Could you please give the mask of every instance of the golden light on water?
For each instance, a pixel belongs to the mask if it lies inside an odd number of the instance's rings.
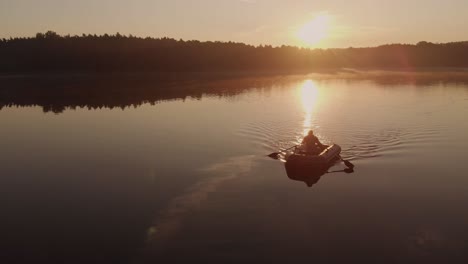
[[[312,127],[312,118],[315,111],[316,107],[319,97],[319,90],[316,84],[311,80],[307,80],[301,85],[299,90],[299,94],[304,112],[303,135],[304,133],[304,137]]]
[[[330,29],[331,19],[330,15],[326,13],[321,13],[313,18],[313,19],[305,24],[301,27],[299,29],[296,33],[296,37],[300,40],[301,44],[307,46],[312,46],[317,44],[321,41],[325,39],[329,34]]]

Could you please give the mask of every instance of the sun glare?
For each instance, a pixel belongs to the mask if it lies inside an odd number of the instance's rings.
[[[299,94],[302,104],[304,112],[304,127],[303,131],[304,137],[312,127],[312,123],[313,115],[317,102],[319,98],[319,92],[318,88],[315,83],[311,80],[307,80],[300,86],[299,90]]]
[[[296,34],[297,38],[306,46],[312,46],[317,44],[328,36],[330,27],[331,17],[326,13],[321,13],[301,27],[299,29]]]

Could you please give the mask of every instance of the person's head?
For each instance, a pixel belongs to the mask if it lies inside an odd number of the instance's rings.
[[[308,135],[313,135],[313,130],[309,130]]]

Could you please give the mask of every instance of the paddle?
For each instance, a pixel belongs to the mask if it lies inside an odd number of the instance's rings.
[[[344,172],[348,174],[349,174],[354,172],[353,168],[345,168],[347,169],[340,170],[328,171],[324,173],[328,174],[335,173]]]
[[[350,169],[352,170],[354,168],[354,164],[353,164],[349,161],[348,160],[344,160],[341,156],[342,155],[337,156],[339,157],[341,161],[343,161],[346,166]],[[330,146],[326,145],[322,145],[323,147],[323,149],[326,149]]]
[[[340,155],[339,157],[344,163],[348,168],[352,169],[354,168],[354,164],[353,164],[349,161],[348,160],[344,160]]]
[[[286,151],[296,147],[300,145],[296,145],[289,148],[282,150],[279,152],[275,152],[268,155],[268,157],[275,159],[278,159],[279,155],[280,155],[281,151]],[[345,160],[340,156],[339,155],[340,160],[344,162],[344,163],[348,168],[352,170],[355,166],[350,161],[346,160]]]
[[[296,146],[293,146],[289,148],[282,150],[279,152],[275,152],[268,155],[267,156],[274,159],[278,159],[279,156],[282,151],[286,151],[296,147],[299,145],[294,145]]]

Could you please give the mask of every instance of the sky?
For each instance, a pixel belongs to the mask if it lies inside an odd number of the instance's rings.
[[[447,42],[468,40],[468,0],[326,0],[152,0],[0,0],[0,38],[33,36],[38,32],[52,30],[60,34],[113,34],[117,32],[127,35],[159,37],[168,37],[187,40],[194,39],[205,41],[232,41],[258,45],[262,44],[275,46],[286,45],[320,48],[368,47],[391,43],[416,43],[420,41]]]

